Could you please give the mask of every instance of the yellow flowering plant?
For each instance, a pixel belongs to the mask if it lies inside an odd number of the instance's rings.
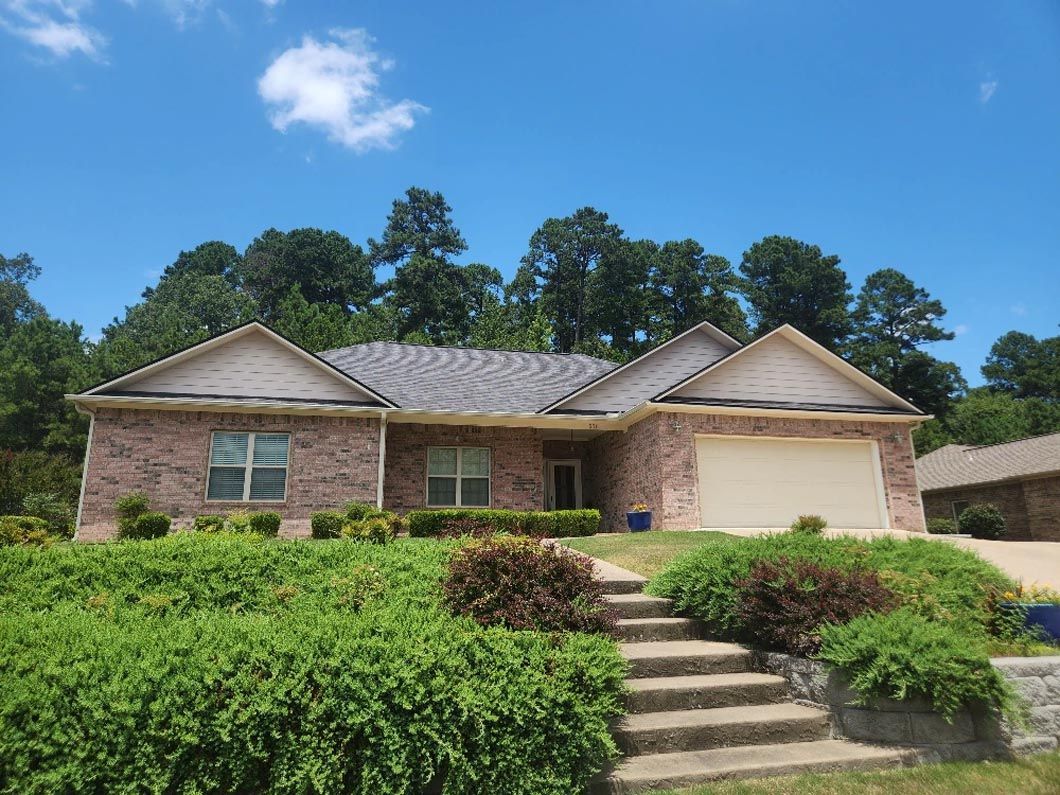
[[[637,501],[639,502],[633,502],[630,506],[630,512],[645,512],[649,510],[649,507],[646,503]]]
[[[1025,585],[1020,583],[1014,591],[1005,591],[1002,596],[1005,600],[1024,604],[1055,604],[1060,605],[1060,591],[1046,586],[1035,584]]]

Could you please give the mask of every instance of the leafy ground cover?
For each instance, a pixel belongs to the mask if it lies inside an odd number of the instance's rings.
[[[721,782],[707,786],[670,791],[659,795],[801,795],[929,795],[1008,795],[1015,792],[1024,795],[1053,795],[1060,790],[1060,753],[1051,753],[1011,762],[949,763],[889,771],[816,774],[745,781]]]
[[[418,793],[435,785],[444,793],[565,793],[577,791],[614,750],[607,723],[618,711],[624,667],[612,641],[602,636],[488,629],[441,607],[441,581],[455,542],[410,539],[379,545],[342,541],[293,542],[220,534],[180,534],[158,540],[109,544],[0,549],[0,792],[72,791],[86,786],[97,791]]]
[[[990,641],[998,635],[998,597],[1013,585],[1007,575],[970,552],[942,542],[919,540],[832,538],[805,532],[790,532],[723,543],[707,543],[679,556],[649,582],[646,592],[673,599],[676,611],[701,619],[715,635],[789,652],[817,650],[814,655],[844,671],[864,704],[882,698],[927,697],[945,717],[965,705],[982,704],[1015,716],[1018,705],[1010,686],[989,661]],[[879,600],[859,599],[842,606],[832,603],[865,575],[871,575],[874,590],[883,587]],[[766,623],[792,630],[769,637],[755,629]],[[835,583],[834,594],[823,600],[822,586],[827,582]]]

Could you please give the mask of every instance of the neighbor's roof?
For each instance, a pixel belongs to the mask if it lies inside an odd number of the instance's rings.
[[[386,395],[403,408],[441,411],[535,412],[616,367],[615,363],[580,354],[563,354],[432,346],[391,342],[371,342],[319,353],[319,357],[378,392]]]
[[[975,446],[951,444],[936,450],[918,459],[916,463],[918,481],[922,491],[927,491],[1037,476],[1060,471],[1060,432],[998,444]]]

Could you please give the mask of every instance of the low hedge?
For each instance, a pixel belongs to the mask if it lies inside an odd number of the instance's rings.
[[[342,511],[324,511],[312,513],[310,519],[311,537],[317,539],[334,539],[341,538],[368,541],[375,543],[385,543],[393,539],[404,525],[403,519],[393,512],[381,509],[366,503],[348,502]]]
[[[0,548],[0,788],[13,792],[58,792],[84,789],[121,792],[421,793],[577,793],[615,751],[607,725],[620,711],[624,665],[614,643],[605,637],[485,629],[440,608],[440,580],[455,543],[409,539],[387,544],[312,544],[230,535],[181,533],[148,544],[58,545],[44,551],[15,547]]]
[[[548,511],[518,511],[498,509],[440,509],[412,511],[405,515],[409,533],[412,537],[432,537],[445,536],[450,526],[464,521],[491,525],[496,532],[547,537],[568,537],[593,535],[599,531],[602,516],[597,509],[587,509]]]
[[[926,529],[929,534],[937,534],[941,535],[956,534],[958,530],[956,522],[952,519],[948,518],[931,518],[926,520]]]

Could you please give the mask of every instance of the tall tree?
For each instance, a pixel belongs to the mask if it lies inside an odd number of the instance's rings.
[[[823,255],[819,247],[789,237],[769,236],[757,242],[744,252],[740,270],[744,277],[743,286],[756,332],[760,334],[785,323],[789,323],[821,344],[836,351],[850,332],[851,326],[849,307],[852,297],[845,272],[839,267],[840,257],[833,255]]]
[[[416,254],[423,258],[443,260],[459,255],[467,249],[467,245],[450,216],[452,210],[440,192],[432,192],[422,188],[410,187],[405,191],[405,199],[395,199],[380,240],[369,239],[368,244],[372,259],[375,264],[398,265]]]
[[[943,329],[938,321],[947,313],[942,303],[894,268],[884,268],[871,273],[860,290],[852,316],[855,331],[846,348],[853,361],[877,380],[929,412],[942,414],[966,385],[955,364],[938,360],[919,349],[924,344],[954,339],[954,334]]]
[[[575,345],[599,332],[598,319],[587,314],[593,285],[592,276],[605,256],[622,238],[623,232],[617,225],[609,223],[607,214],[586,206],[566,218],[548,218],[531,237],[528,252],[522,259],[523,274],[518,277],[527,285],[530,277],[538,287],[542,310],[553,326],[555,345],[560,352],[570,352]]]
[[[363,250],[339,232],[302,227],[285,233],[275,229],[266,230],[249,245],[237,268],[244,290],[257,304],[262,317],[269,322],[275,319],[280,303],[285,300],[295,285],[308,302],[334,304],[347,313],[366,307],[377,293],[373,266]]]
[[[89,346],[78,323],[67,323],[44,316],[37,316],[17,326],[0,348],[0,448],[21,450],[42,448],[54,452],[77,454],[84,449],[88,422],[76,412],[63,395],[88,387],[95,378],[89,355]]]
[[[981,372],[993,389],[1006,392],[1018,398],[1036,397],[1048,400],[1060,400],[1060,336],[1039,340],[1032,335],[1011,330],[994,343]]]
[[[320,352],[353,344],[357,341],[350,316],[338,305],[321,303],[311,304],[303,296],[298,286],[294,285],[277,308],[277,318],[272,327],[278,332],[311,352]]]
[[[591,278],[588,302],[589,315],[594,319],[593,325],[608,339],[608,347],[624,360],[632,358],[649,345],[651,299],[650,280],[659,252],[659,245],[649,240],[634,241],[622,239],[607,247],[598,268]]]
[[[451,208],[440,193],[411,186],[403,199],[395,200],[380,240],[368,240],[372,264],[395,266],[394,276],[384,287],[387,294],[384,303],[396,313],[398,336],[402,339],[447,344],[458,344],[465,341],[470,331],[472,302],[482,302],[484,292],[488,292],[493,275],[487,266],[475,265],[469,273],[449,259],[466,250],[467,245],[451,218]]]
[[[707,254],[699,243],[691,239],[668,241],[661,247],[652,276],[651,284],[653,293],[655,328],[653,336],[660,341],[675,336],[705,319],[737,339],[744,340],[748,337],[746,316],[734,294],[739,293],[740,283],[729,261],[720,255]]]
[[[96,358],[103,376],[114,376],[255,318],[258,311],[253,300],[220,275],[201,276],[193,273],[163,279],[143,301],[126,309],[125,318],[116,318],[103,331]]]
[[[34,264],[33,258],[28,253],[21,253],[11,258],[0,255],[0,340],[10,336],[18,325],[45,314],[43,307],[31,297],[27,285],[39,276],[41,271],[40,267]]]
[[[235,247],[222,241],[208,241],[197,246],[190,251],[181,251],[174,262],[166,267],[161,276],[161,280],[192,274],[200,276],[219,276],[235,286],[239,284],[239,273],[242,259]],[[148,288],[144,295],[146,299],[154,288]]]

